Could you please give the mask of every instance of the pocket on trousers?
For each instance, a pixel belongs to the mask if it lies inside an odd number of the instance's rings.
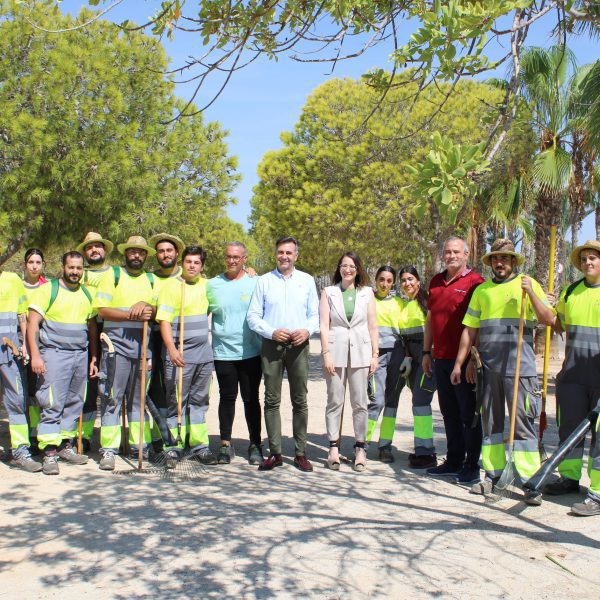
[[[527,393],[525,403],[525,409],[527,417],[531,419],[535,419],[539,417],[541,413],[541,391],[537,386],[526,386],[526,391]]]
[[[37,403],[40,408],[45,409],[51,408],[52,404],[51,386],[50,383],[45,381],[43,375],[38,375],[38,388],[36,392],[35,396]]]

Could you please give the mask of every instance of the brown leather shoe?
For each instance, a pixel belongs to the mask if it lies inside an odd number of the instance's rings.
[[[313,472],[313,467],[309,460],[303,455],[299,455],[294,458],[294,466],[300,470],[304,472]]]
[[[263,471],[268,471],[272,470],[276,467],[280,467],[283,466],[282,454],[271,454],[258,466],[258,470]]]

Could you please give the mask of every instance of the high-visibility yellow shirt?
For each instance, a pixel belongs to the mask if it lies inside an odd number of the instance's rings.
[[[183,349],[185,361],[194,364],[199,364],[213,361],[212,349],[208,339],[208,314],[207,280],[202,277],[192,282],[185,282],[181,277],[171,278],[163,284],[159,293],[156,320],[169,322],[172,326],[172,334],[176,347],[179,348],[180,319],[182,292],[185,286],[183,333],[184,342]]]
[[[566,332],[566,344],[564,364],[559,376],[562,381],[592,386],[596,389],[600,389],[600,285],[590,285],[584,279],[572,290],[565,303],[565,297],[568,286],[561,293],[557,307],[557,312],[563,328]]]
[[[86,350],[88,345],[88,330],[87,323],[96,313],[88,296],[80,285],[76,290],[71,290],[59,279],[58,292],[51,306],[52,282],[38,288],[32,296],[29,308],[40,314],[43,318],[40,328],[40,347],[46,347],[64,350]]]
[[[13,360],[13,355],[11,350],[5,345],[1,343],[2,337],[6,337],[18,347],[20,344],[18,334],[18,315],[23,314],[27,312],[27,298],[23,282],[19,276],[15,273],[2,271],[0,277],[0,364],[5,364]]]
[[[379,335],[378,347],[382,349],[388,349],[393,348],[395,344],[400,338],[400,325],[402,314],[402,308],[399,297],[389,295],[385,298],[379,298],[375,293],[376,309],[376,319]]]
[[[479,329],[479,342],[478,349],[483,363],[490,369],[509,376],[515,373],[522,292],[521,282],[523,275],[519,274],[511,279],[498,283],[492,280],[487,280],[475,289],[463,321],[463,325]],[[528,295],[526,299],[524,333],[520,371],[520,376],[536,376],[535,356],[533,348],[533,331],[537,318]],[[535,294],[546,306],[551,307],[538,281],[532,280],[532,288]]]

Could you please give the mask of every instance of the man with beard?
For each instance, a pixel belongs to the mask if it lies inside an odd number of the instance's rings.
[[[43,472],[48,475],[59,475],[58,458],[73,464],[86,464],[88,456],[76,454],[70,441],[76,436],[78,419],[83,405],[87,379],[97,377],[97,334],[91,295],[81,283],[84,269],[83,257],[79,252],[71,251],[62,256],[63,272],[62,276],[39,288],[32,296],[29,308],[27,339],[31,357],[32,371],[38,376],[36,398],[41,410],[38,432],[39,448],[44,451]],[[90,359],[88,372],[88,333],[90,342]]]
[[[101,451],[100,470],[115,470],[115,455],[118,451],[121,435],[121,400],[126,396],[129,425],[129,442],[135,457],[140,431],[143,422],[145,443],[150,441],[150,432],[145,423],[145,416],[139,415],[139,404],[136,400],[140,394],[140,387],[143,321],[151,322],[154,318],[156,302],[155,279],[153,275],[144,271],[143,267],[146,257],[155,253],[142,236],[131,236],[126,242],[118,245],[118,249],[125,257],[125,266],[113,269],[113,274],[102,278],[96,292],[94,305],[104,322],[104,331],[113,343],[115,351],[115,372],[108,400],[101,407]],[[107,367],[103,356],[103,370]],[[104,382],[101,387],[111,382]]]
[[[176,264],[184,249],[184,242],[176,236],[165,233],[159,233],[149,237],[149,245],[156,250],[156,259],[160,268],[154,271],[155,280],[155,294],[157,298],[164,285],[172,279],[181,276],[182,269]],[[152,337],[151,342],[153,359],[149,395],[152,400],[165,419],[167,415],[167,403],[164,376],[163,351],[163,343],[158,323],[152,323]],[[152,444],[155,451],[160,452],[163,447],[163,441],[158,427],[155,421],[152,431]]]
[[[89,232],[76,250],[83,255],[88,266],[84,269],[83,284],[93,296],[100,280],[112,267],[106,263],[106,259],[113,249],[113,243],[95,232]],[[83,406],[82,425],[82,444],[84,453],[90,450],[97,410],[98,386],[98,377],[88,379],[85,401]],[[103,329],[102,319],[97,318],[97,332],[99,336]],[[99,348],[99,337],[96,344]]]
[[[482,262],[492,268],[493,276],[475,289],[463,321],[465,328],[462,333],[458,352],[451,378],[453,385],[460,384],[462,366],[479,334],[478,349],[483,365],[482,416],[483,431],[482,460],[486,475],[483,481],[472,486],[472,493],[488,495],[492,492],[506,465],[504,438],[505,402],[511,412],[515,375],[522,293],[526,291],[525,319],[517,402],[514,453],[515,467],[522,482],[526,481],[540,468],[536,419],[540,415],[541,401],[533,345],[534,320],[546,325],[554,324],[555,314],[538,282],[517,272],[517,267],[524,263],[524,256],[515,252],[514,244],[509,239],[498,239],[492,245],[490,252],[482,257]],[[541,493],[527,490],[524,499],[530,505],[541,505]]]

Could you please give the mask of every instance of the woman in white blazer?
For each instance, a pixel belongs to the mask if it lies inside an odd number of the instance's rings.
[[[355,450],[354,471],[363,471],[366,466],[366,453],[365,444],[367,429],[367,408],[368,404],[367,383],[369,374],[375,371],[378,365],[378,331],[376,321],[374,296],[368,276],[362,265],[360,258],[353,252],[347,252],[339,259],[333,279],[334,285],[326,287],[322,292],[320,303],[320,331],[324,370],[327,386],[326,425],[330,448],[326,466],[337,471],[340,465],[339,450],[341,423],[346,387],[349,386],[355,438]]]

